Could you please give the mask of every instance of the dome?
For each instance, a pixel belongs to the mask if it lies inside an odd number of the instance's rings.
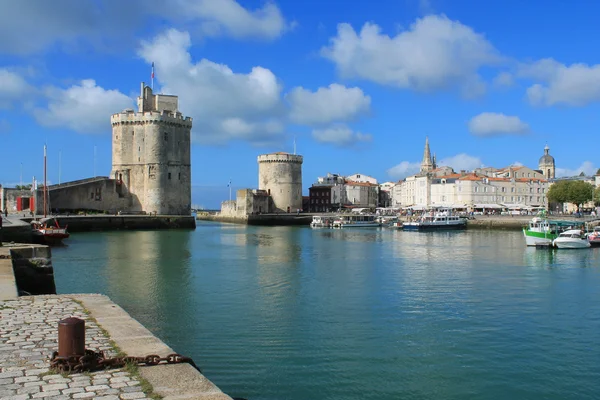
[[[539,160],[539,165],[546,164],[554,164],[555,162],[554,157],[548,154],[544,154]]]

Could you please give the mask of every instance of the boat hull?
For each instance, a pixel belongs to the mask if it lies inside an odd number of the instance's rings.
[[[596,239],[597,240],[588,240],[588,241],[592,248],[593,247],[600,247],[600,240]]]
[[[560,249],[580,249],[587,248],[591,247],[590,243],[586,240],[562,240],[559,238],[554,240],[554,246]]]
[[[557,235],[549,233],[531,231],[526,229],[523,230],[523,231],[527,246],[535,246],[539,244],[552,244],[553,240],[556,239]]]
[[[334,224],[335,229],[336,228],[369,228],[382,226],[378,223],[369,223],[359,224],[353,223],[349,223],[347,224]]]
[[[458,230],[462,230],[466,229],[466,223],[454,224],[433,224],[411,223],[405,223],[402,227],[403,230],[410,231],[437,231]]]

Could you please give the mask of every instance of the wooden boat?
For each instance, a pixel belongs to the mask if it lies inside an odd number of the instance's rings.
[[[59,226],[58,221],[53,218],[42,218],[44,219],[31,221],[33,239],[36,243],[49,245],[53,246],[62,244],[64,239],[68,239],[70,235],[67,230],[67,225],[63,228]]]

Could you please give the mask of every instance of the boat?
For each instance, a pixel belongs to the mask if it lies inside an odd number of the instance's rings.
[[[31,221],[32,231],[32,235],[35,242],[39,244],[44,244],[53,246],[62,244],[64,239],[68,239],[70,235],[67,230],[67,226],[61,228],[60,226],[55,218],[43,218],[43,219]]]
[[[334,228],[357,227],[378,227],[382,225],[378,221],[376,215],[362,214],[345,214],[343,215],[338,215],[333,221],[332,225]]]
[[[541,213],[532,219],[527,226],[523,228],[523,232],[527,246],[552,245],[553,241],[558,237],[560,233],[566,230],[571,229],[577,226],[577,223],[573,221],[568,221],[550,220],[545,217],[545,213]]]
[[[587,238],[588,242],[590,243],[591,247],[600,247],[600,226],[596,226],[592,232],[588,233]]]
[[[333,217],[329,216],[321,216],[315,215],[312,220],[310,224],[311,228],[323,228],[327,227],[328,228],[332,226],[333,222]]]
[[[391,222],[385,226],[388,228],[393,229],[402,229],[403,227],[403,222],[399,220],[397,220],[395,221]]]
[[[461,230],[466,228],[466,219],[456,215],[452,215],[451,212],[445,211],[436,213],[424,214],[415,221],[405,222],[402,226],[402,230],[413,231]]]
[[[554,246],[560,249],[574,249],[587,248],[591,247],[591,245],[582,233],[582,230],[576,229],[571,229],[560,233],[558,237],[552,242]]]

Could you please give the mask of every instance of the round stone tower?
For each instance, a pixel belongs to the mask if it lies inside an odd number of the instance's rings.
[[[544,154],[539,161],[539,165],[538,169],[541,170],[546,179],[551,179],[555,178],[555,161],[553,156],[549,155],[549,148],[547,144],[544,149]]]
[[[299,155],[291,154],[283,152],[261,155],[258,158],[259,170],[259,180],[258,189],[267,191],[270,194],[274,204],[275,211],[280,212],[294,212],[299,209],[302,209],[302,169],[303,157]]]
[[[129,211],[142,211],[166,215],[189,215],[191,211],[191,141],[192,118],[184,117],[177,109],[178,105],[177,96],[153,94],[151,89],[142,83],[140,96],[138,100],[139,112],[128,109],[111,117],[113,136],[113,157],[111,177],[117,181],[118,196],[130,199]]]

